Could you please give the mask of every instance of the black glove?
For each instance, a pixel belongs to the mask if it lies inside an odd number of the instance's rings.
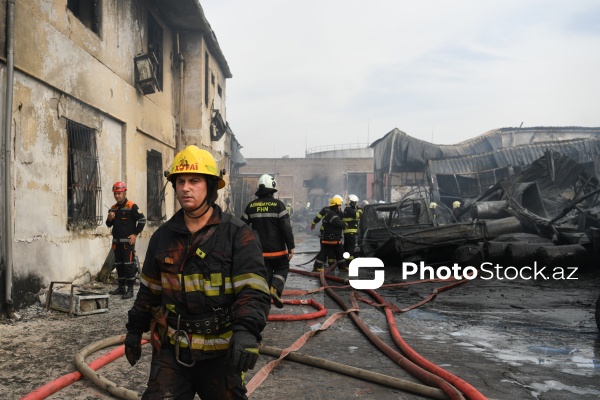
[[[125,354],[127,359],[131,366],[134,366],[141,357],[141,346],[142,334],[127,332],[124,342],[125,348]]]
[[[235,331],[232,337],[229,350],[231,355],[234,369],[239,372],[245,372],[254,367],[258,359],[258,355],[259,353],[257,339],[251,332],[241,330],[243,331]]]

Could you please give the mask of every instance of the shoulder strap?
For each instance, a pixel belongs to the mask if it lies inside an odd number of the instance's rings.
[[[229,222],[238,227],[242,227],[242,226],[246,225],[241,219],[236,217],[229,213],[223,212],[222,214],[222,218],[221,223],[225,223]]]

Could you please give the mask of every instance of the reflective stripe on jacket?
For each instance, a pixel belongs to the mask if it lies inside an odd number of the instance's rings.
[[[215,204],[211,218],[203,228],[194,234],[190,233],[185,224],[183,211],[179,210],[172,218],[155,232],[150,240],[140,279],[140,289],[129,315],[127,329],[145,332],[149,327],[151,317],[149,309],[162,305],[173,316],[191,317],[209,315],[219,308],[233,307],[234,311],[232,324],[226,332],[216,335],[189,334],[194,359],[207,358],[216,351],[227,350],[233,331],[246,329],[260,340],[262,331],[265,327],[270,307],[270,295],[267,283],[267,273],[258,239],[253,231],[239,219],[221,211]],[[168,334],[172,343],[176,327],[169,326]],[[187,347],[187,342],[183,339],[179,345]]]
[[[311,225],[316,226],[327,214],[330,210],[329,206],[325,206],[327,207],[323,207],[315,217],[311,223]],[[323,223],[320,228],[321,233],[322,231],[323,233],[324,229]]]
[[[115,213],[115,218],[111,221],[106,220],[106,224],[110,229],[112,226],[112,232],[113,238],[120,239],[128,238],[132,234],[139,234],[144,229],[146,222],[146,218],[139,210],[138,206],[132,201],[125,199],[125,202],[121,204],[116,203],[108,210]]]
[[[322,225],[324,228],[322,236],[322,240],[329,241],[337,241],[342,239],[342,233],[345,225],[341,217],[341,212],[330,210],[325,216],[322,221]],[[323,244],[329,244],[325,243],[322,241]]]
[[[289,250],[294,249],[295,245],[289,214],[284,203],[270,196],[264,196],[256,199],[249,203],[245,209],[243,214],[241,220],[251,226],[251,228],[257,232],[262,246],[263,253],[263,257],[268,258],[276,258],[287,257]]]
[[[358,226],[360,218],[362,214],[362,209],[356,209],[348,205],[344,210],[343,215],[343,220],[347,225],[343,232],[345,236],[346,235],[356,235],[358,232]]]

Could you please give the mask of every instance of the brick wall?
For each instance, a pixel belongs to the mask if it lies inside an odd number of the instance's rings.
[[[253,175],[257,178],[261,175],[266,173],[274,176],[275,180],[281,187],[276,195],[286,201],[291,200],[294,208],[303,207],[309,200],[309,191],[318,192],[314,187],[304,185],[306,180],[310,183],[326,182],[324,191],[333,194],[339,194],[344,197],[349,194],[347,190],[347,175],[355,173],[373,175],[374,164],[372,158],[351,158],[341,159],[337,158],[319,159],[291,158],[280,158],[276,159],[266,158],[251,158],[246,160],[248,164],[239,170],[240,175],[244,176]]]

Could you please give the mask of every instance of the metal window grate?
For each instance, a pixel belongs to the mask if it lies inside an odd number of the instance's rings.
[[[69,120],[67,126],[69,159],[68,160],[68,225],[83,228],[87,228],[102,225],[102,198],[100,172],[97,150],[95,130]]]
[[[150,221],[160,221],[162,218],[162,206],[164,195],[164,191],[160,191],[163,186],[162,157],[162,154],[154,149],[147,152],[147,219]]]

